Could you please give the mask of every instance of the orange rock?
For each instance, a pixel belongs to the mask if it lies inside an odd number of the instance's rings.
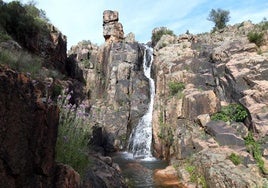
[[[169,166],[164,169],[155,170],[154,174],[154,178],[156,183],[156,185],[162,186],[166,186],[176,188],[184,188],[185,186],[181,183],[180,183],[178,179],[178,175],[176,170],[173,166]]]

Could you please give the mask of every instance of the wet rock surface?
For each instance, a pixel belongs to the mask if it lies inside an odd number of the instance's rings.
[[[178,175],[176,170],[173,166],[169,166],[164,169],[160,170],[155,170],[154,174],[154,178],[158,186],[178,188],[185,188],[185,186],[180,183],[178,179]]]
[[[117,187],[126,188],[127,186],[124,179],[121,174],[121,171],[119,167],[115,162],[114,164],[111,158],[107,156],[107,157],[102,156],[102,155],[95,154],[90,156],[91,162],[92,162],[90,167],[86,172],[85,177],[83,181],[82,187],[89,188],[101,187],[105,188],[112,187]]]

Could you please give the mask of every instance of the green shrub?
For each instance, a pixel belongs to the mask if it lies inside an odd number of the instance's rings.
[[[254,43],[259,47],[263,44],[264,38],[264,34],[261,32],[249,32],[247,36],[249,41],[253,43]]]
[[[264,166],[264,162],[262,158],[262,153],[260,148],[260,144],[256,141],[255,140],[253,136],[252,132],[249,132],[248,136],[245,139],[246,146],[249,153],[251,153],[255,160],[258,166],[261,170],[262,172],[266,172],[267,174],[268,168],[267,170]]]
[[[4,42],[12,39],[10,35],[9,35],[5,32],[4,31],[0,31],[0,42]]]
[[[268,22],[266,18],[262,18],[264,19],[259,23],[259,25],[262,31],[268,30]]]
[[[89,141],[90,136],[90,126],[89,119],[85,111],[85,105],[81,105],[77,107],[73,106],[69,104],[69,100],[71,96],[69,92],[66,96],[66,91],[63,91],[63,95],[58,97],[58,105],[60,108],[60,116],[58,134],[56,148],[56,161],[61,162],[67,164],[71,166],[83,177],[85,171],[89,164],[89,159],[87,155],[87,149]]]
[[[88,59],[87,59],[85,60],[84,60],[81,62],[85,68],[89,69],[93,69],[94,67],[93,63]]]
[[[217,121],[215,120],[221,120],[225,122],[226,122],[230,121],[230,117],[224,113],[220,112],[216,113],[211,116],[211,120]]]
[[[242,160],[240,156],[235,154],[236,153],[231,153],[231,154],[228,158],[236,165],[237,165],[241,164]]]
[[[51,96],[52,100],[56,100],[60,94],[61,94],[63,89],[61,85],[59,85],[55,84],[52,89],[52,91]]]
[[[191,174],[192,173],[196,170],[195,166],[189,165],[187,165],[185,169],[187,172]]]
[[[9,3],[2,2],[0,5],[0,28],[13,38],[15,40],[20,43],[20,45],[32,51],[36,52],[36,48],[40,41],[40,33],[42,32],[49,33],[46,25],[47,21],[44,15],[44,11],[40,10],[35,7],[33,3],[28,3],[30,4],[24,5],[18,1],[12,1]]]
[[[239,122],[243,122],[246,118],[248,115],[247,111],[246,110],[242,105],[238,104],[230,104],[230,105],[222,107],[221,111],[212,115],[211,118],[213,120],[221,120],[226,122],[228,121],[233,122],[231,121]]]
[[[165,27],[159,27],[161,28],[156,28],[153,32],[151,39],[152,43],[152,46],[155,46],[159,40],[160,40],[163,35],[170,35],[174,36],[174,34],[172,30],[168,29]]]
[[[173,96],[178,93],[185,89],[185,84],[181,82],[169,82],[168,86],[169,86],[170,95]]]
[[[5,64],[9,66],[11,68],[17,71],[30,74],[33,77],[37,76],[40,71],[42,66],[41,59],[38,57],[22,51],[18,52],[13,52],[5,50],[1,50],[3,51],[0,51],[0,64]]]

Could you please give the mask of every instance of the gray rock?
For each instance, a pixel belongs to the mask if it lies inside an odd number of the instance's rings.
[[[136,42],[135,38],[135,34],[131,32],[127,34],[124,40],[125,42],[130,43]]]
[[[220,149],[210,149],[204,150],[196,155],[194,160],[194,164],[198,166],[197,170],[201,170],[201,172],[204,176],[206,183],[208,187],[218,187],[222,188],[237,187],[263,187],[265,178],[263,178],[259,175],[259,171],[257,165],[251,165],[247,167],[241,164],[236,166],[226,157],[231,154],[232,150],[228,149],[218,148]]]
[[[220,133],[222,134],[217,134],[215,137],[216,141],[221,145],[234,146],[239,146],[244,147],[245,145],[245,141],[241,138],[232,133]]]
[[[217,97],[213,91],[212,90],[206,91],[189,90],[185,92],[185,96],[183,97],[182,110],[182,117],[193,120],[196,120],[199,115],[204,114],[211,114],[217,112],[219,108],[219,101]]]
[[[215,137],[216,141],[221,145],[233,146],[244,147],[245,145],[244,140],[240,137],[239,137],[237,132],[234,128],[222,121],[211,121],[207,123],[205,127],[205,131],[212,136]]]
[[[109,157],[91,156],[92,164],[90,168],[86,171],[82,186],[84,188],[101,187],[105,188],[106,187],[115,187],[126,188],[127,186],[125,183],[124,179],[120,173],[120,169],[116,164],[112,163],[111,158]],[[108,159],[108,164],[107,162]]]

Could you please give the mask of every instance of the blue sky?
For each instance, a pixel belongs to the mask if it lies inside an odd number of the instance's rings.
[[[146,42],[150,40],[151,32],[155,27],[164,26],[174,31],[175,34],[185,33],[187,29],[194,34],[210,31],[215,24],[207,20],[208,15],[211,9],[215,9],[219,8],[230,11],[231,18],[229,24],[241,23],[243,21],[250,20],[254,23],[260,22],[264,17],[268,18],[268,0],[245,0],[241,1],[233,0],[137,0],[133,1],[121,0],[35,0],[37,7],[43,9],[52,23],[58,28],[67,36],[68,44],[68,48],[82,40],[90,40],[94,43],[101,44],[105,41],[102,35],[102,14],[104,10],[117,10],[119,13],[119,20],[123,25],[125,34],[133,32],[139,42]],[[21,0],[22,3],[27,3],[29,0]],[[6,2],[10,2],[10,0],[3,0]]]

